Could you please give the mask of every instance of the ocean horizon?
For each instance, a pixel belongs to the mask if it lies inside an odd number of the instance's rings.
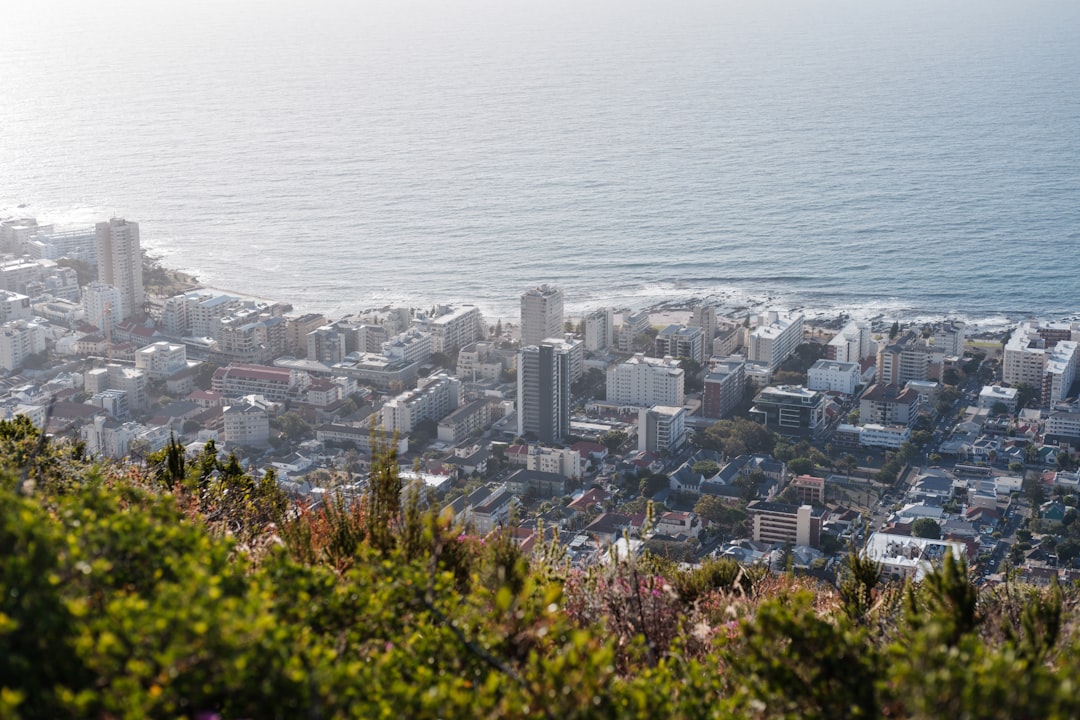
[[[519,293],[541,282],[563,286],[570,315],[601,306],[638,308],[697,298],[728,308],[801,308],[810,315],[899,318],[963,317],[991,329],[1029,315],[1058,320],[1080,312],[1080,6],[1069,2],[823,2],[599,3],[583,8],[567,2],[399,2],[139,3],[111,0],[89,5],[51,0],[7,10],[8,35],[0,50],[6,102],[0,104],[0,216],[36,215],[43,222],[80,226],[117,215],[140,223],[143,245],[166,265],[191,273],[204,284],[336,316],[387,305],[474,302],[491,318],[517,319]]]

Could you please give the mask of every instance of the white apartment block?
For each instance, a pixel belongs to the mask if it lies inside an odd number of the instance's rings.
[[[29,320],[33,315],[29,296],[22,294],[4,290],[0,290],[0,324],[16,320]]]
[[[46,348],[46,331],[45,326],[42,322],[33,320],[14,320],[0,326],[0,369],[11,371],[21,368],[27,359],[32,355],[44,352]]]
[[[1048,405],[1065,399],[1075,379],[1078,359],[1078,342],[1070,339],[1074,335],[1071,326],[1043,325],[1036,321],[1024,321],[1016,328],[1004,348],[1003,381],[1014,386],[1024,382],[1040,390],[1042,405]]]
[[[266,402],[253,402],[246,398],[241,398],[232,402],[223,408],[223,428],[225,441],[244,446],[254,446],[265,445],[269,440],[270,435],[269,416]]]
[[[186,346],[164,341],[160,341],[139,349],[135,354],[135,367],[145,371],[151,380],[165,379],[171,376],[187,367]]]
[[[746,388],[746,363],[740,355],[710,361],[710,369],[705,378],[702,396],[702,417],[717,419],[727,418],[744,399]]]
[[[414,327],[402,332],[382,344],[381,349],[383,355],[392,360],[404,363],[427,363],[434,351],[434,337]]]
[[[96,243],[99,280],[120,289],[122,305],[114,310],[120,314],[120,319],[142,314],[145,297],[143,285],[141,249],[138,224],[119,218],[114,218],[107,222],[97,223],[96,228]]]
[[[564,295],[562,290],[556,286],[542,285],[524,292],[521,298],[521,347],[541,344],[546,338],[561,337],[564,331]]]
[[[897,449],[910,438],[910,428],[906,425],[884,425],[876,423],[869,423],[859,427],[859,444],[864,447],[877,447],[891,449]]]
[[[856,362],[848,362],[829,360],[819,360],[809,368],[807,375],[807,387],[812,390],[837,392],[847,395],[853,395],[860,382],[860,365]]]
[[[32,258],[55,260],[62,258],[68,258],[82,261],[94,266],[98,265],[96,228],[90,227],[81,229],[57,230],[50,228],[41,228],[36,235],[26,243],[26,251]]]
[[[174,336],[208,337],[217,339],[217,330],[220,320],[231,315],[245,304],[239,298],[221,293],[203,290],[198,290],[169,298],[165,301],[162,313],[162,322],[167,333]]]
[[[607,371],[607,402],[640,407],[650,407],[655,405],[674,406],[682,406],[685,402],[685,372],[679,365],[678,361],[670,357],[660,359],[647,357],[640,353],[628,360],[613,366]]]
[[[705,358],[704,334],[702,327],[670,325],[658,333],[655,342],[655,351],[658,356],[684,357],[689,358],[699,363],[703,363]]]
[[[584,317],[584,340],[585,350],[589,352],[601,352],[615,346],[616,342],[614,320],[614,312],[612,308],[603,308],[589,313]]]
[[[451,354],[468,344],[485,338],[485,328],[483,318],[478,308],[472,305],[463,305],[459,307],[440,306],[434,317],[420,316],[412,321],[414,327],[430,336],[431,340],[431,352]],[[562,331],[561,320],[558,333]]]
[[[1045,430],[1045,435],[1054,435],[1073,438],[1080,438],[1080,412],[1074,411],[1056,411],[1049,414],[1046,419]]]
[[[462,405],[463,399],[463,386],[460,380],[441,372],[420,380],[416,389],[402,393],[388,401],[380,410],[381,429],[388,434],[397,433],[404,435],[411,433],[419,421],[427,419],[438,422]]]
[[[584,343],[569,333],[544,339],[542,344],[549,344],[566,353],[569,361],[569,381],[573,383],[580,379],[584,372]]]
[[[437,427],[437,436],[440,441],[450,443],[459,443],[487,428],[502,412],[498,405],[487,399],[478,399],[462,406],[440,420]]]
[[[748,361],[765,363],[771,370],[775,370],[791,355],[803,339],[803,328],[804,316],[800,314],[781,314],[775,311],[771,311],[759,316],[758,325],[749,333],[748,344]]]
[[[932,336],[934,348],[940,349],[946,357],[959,357],[963,355],[966,336],[966,323],[956,320],[949,320],[937,325]]]
[[[120,310],[122,299],[120,290],[114,286],[98,281],[94,281],[85,286],[82,291],[82,306],[86,322],[102,330],[115,329],[122,319]]]
[[[877,349],[876,343],[872,338],[870,322],[864,321],[853,321],[842,328],[830,341],[826,346],[826,358],[842,362],[858,363],[862,360],[876,355]]]
[[[984,386],[979,393],[978,406],[981,409],[992,409],[997,403],[1001,403],[1005,405],[1010,413],[1015,412],[1018,399],[1018,392],[1016,388],[1009,388],[993,385],[995,386]]]
[[[306,336],[307,342],[307,359],[324,363],[330,365],[342,362],[347,354],[345,333],[333,324],[327,324],[311,332]]]
[[[585,462],[579,452],[569,448],[554,448],[531,445],[526,456],[526,468],[530,470],[557,474],[567,478],[581,478],[584,472]]]
[[[463,346],[458,353],[455,374],[465,382],[474,382],[478,380],[484,380],[496,382],[500,379],[503,368],[502,361],[496,353],[494,344],[487,342],[476,342]]]
[[[685,408],[657,405],[650,408],[641,408],[639,412],[638,435],[638,450],[656,453],[677,451],[685,444],[687,437]]]

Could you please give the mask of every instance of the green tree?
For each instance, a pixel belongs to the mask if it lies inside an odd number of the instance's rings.
[[[941,535],[941,529],[939,524],[931,518],[926,517],[922,517],[915,520],[912,525],[912,534],[916,537],[934,539],[940,539]]]
[[[627,441],[628,437],[627,433],[617,430],[609,430],[600,436],[599,440],[600,444],[604,445],[611,453],[617,452],[620,447]]]

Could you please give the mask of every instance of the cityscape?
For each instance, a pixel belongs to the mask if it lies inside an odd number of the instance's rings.
[[[577,568],[647,552],[691,564],[719,558],[833,579],[846,554],[860,553],[880,563],[886,579],[921,579],[948,555],[964,560],[982,585],[1017,576],[1036,585],[1080,580],[1080,539],[1072,532],[1080,490],[1080,407],[1076,388],[1080,322],[1027,318],[1003,335],[974,334],[956,317],[918,324],[894,320],[808,319],[790,307],[722,315],[715,306],[689,303],[650,308],[600,307],[571,318],[562,289],[549,283],[521,289],[519,318],[487,321],[476,306],[384,307],[337,318],[293,312],[287,298],[266,301],[202,286],[144,256],[138,222],[117,218],[80,228],[54,228],[27,217],[0,222],[0,323],[4,418],[24,416],[55,440],[81,443],[92,457],[139,466],[178,441],[192,460],[211,450],[260,477],[270,476],[288,496],[308,507],[359,500],[368,490],[373,450],[392,445],[402,478],[478,537],[506,527],[525,555],[558,542]]]

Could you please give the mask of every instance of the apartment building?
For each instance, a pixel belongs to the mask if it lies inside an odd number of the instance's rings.
[[[546,338],[561,337],[564,331],[564,294],[560,288],[548,285],[542,285],[524,292],[521,298],[521,347],[541,344]]]
[[[602,352],[614,347],[616,342],[614,319],[614,310],[610,308],[601,308],[587,314],[584,319],[584,349],[589,352]]]
[[[686,408],[657,405],[650,408],[640,408],[638,420],[638,450],[653,453],[673,453],[678,451],[687,441]]]
[[[877,345],[872,336],[870,323],[866,321],[853,321],[844,326],[825,346],[825,359],[850,363],[858,363],[862,360],[876,355]]]
[[[518,422],[518,436],[532,435],[542,442],[551,443],[560,441],[569,434],[570,405],[571,401],[570,360],[569,351],[562,346],[547,343],[540,345],[525,346],[519,351],[517,384]]]
[[[1003,381],[1013,386],[1026,383],[1040,390],[1041,402],[1044,406],[1064,400],[1068,395],[1076,376],[1080,343],[1071,339],[1074,335],[1073,326],[1062,326],[1058,324],[1042,324],[1037,321],[1024,321],[1014,330],[1004,348],[1003,367]]]
[[[809,368],[807,375],[807,387],[812,390],[838,392],[847,395],[852,395],[860,384],[861,370],[858,362],[845,362],[833,360],[819,360]]]
[[[779,502],[758,500],[749,503],[746,509],[752,528],[753,540],[757,542],[772,543],[785,543],[815,547],[820,544],[821,526],[825,511],[821,509],[816,510],[809,504],[797,505]]]
[[[436,423],[463,405],[463,385],[459,379],[443,373],[439,373],[419,380],[417,388],[400,394],[388,401],[380,410],[380,426],[385,433],[410,434],[418,423],[424,420],[430,420]]]
[[[135,352],[135,367],[146,372],[150,380],[157,380],[164,379],[187,368],[187,361],[186,346],[165,341],[160,341],[141,348]]]
[[[8,322],[0,326],[0,369],[10,371],[20,369],[30,356],[45,352],[46,348],[47,324],[42,321],[33,319],[29,320],[20,319]]]
[[[658,333],[654,343],[656,355],[660,357],[688,358],[703,364],[705,357],[704,333],[702,327],[673,325],[669,325]]]
[[[486,334],[483,318],[478,308],[472,305],[463,305],[459,307],[442,306],[438,307],[434,316],[420,315],[412,321],[414,327],[431,337],[431,351],[451,355],[467,344],[484,339]],[[562,333],[562,321],[560,316],[557,333]],[[561,316],[561,306],[559,311]]]
[[[746,391],[746,363],[739,355],[710,362],[710,369],[704,380],[702,407],[702,416],[712,419],[726,419],[744,399]]]
[[[636,339],[650,327],[650,316],[646,309],[635,312],[624,311],[622,321],[617,330],[617,349],[624,353],[632,353],[635,349],[634,344]]]
[[[236,397],[253,394],[261,395],[274,402],[283,402],[293,397],[299,397],[310,383],[311,379],[307,373],[298,370],[261,365],[233,363],[216,370],[212,378],[212,389],[228,397]]]
[[[923,401],[923,396],[911,387],[900,388],[896,386],[878,383],[868,388],[860,399],[860,421],[864,423],[877,423],[885,425],[897,424],[911,427],[915,422]]]
[[[142,315],[145,296],[143,285],[142,258],[138,224],[119,218],[114,218],[106,222],[96,223],[96,246],[99,280],[120,290],[121,304],[113,311],[119,314],[119,320]]]
[[[823,393],[798,386],[771,386],[763,389],[755,398],[750,414],[753,419],[777,433],[790,436],[818,436],[825,427],[825,413],[826,397]]]
[[[748,361],[764,363],[771,370],[775,370],[792,354],[803,339],[804,316],[798,313],[782,314],[775,311],[769,311],[759,317],[757,326],[749,333],[748,344]]]
[[[671,357],[659,358],[651,358],[639,353],[626,361],[612,366],[607,372],[607,401],[611,403],[644,407],[650,407],[654,405],[681,406],[685,403],[685,372],[679,365],[678,361]]]

